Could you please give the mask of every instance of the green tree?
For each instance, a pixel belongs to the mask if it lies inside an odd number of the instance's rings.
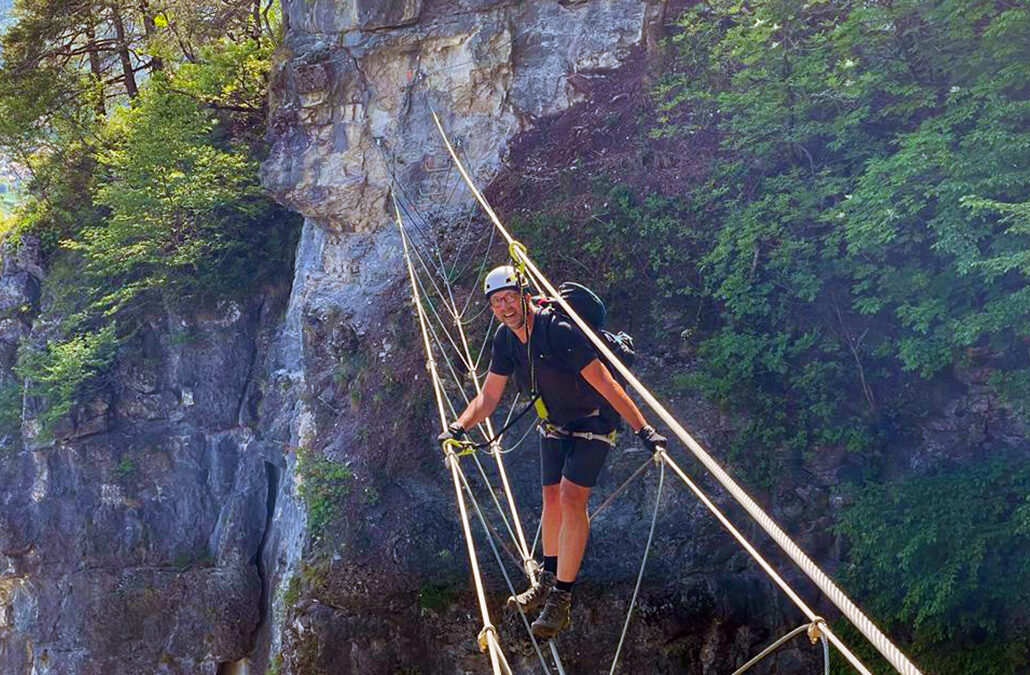
[[[42,238],[48,271],[44,292],[44,313],[59,330],[22,347],[18,372],[29,383],[28,394],[42,397],[46,405],[39,418],[44,431],[103,384],[103,376],[117,357],[117,344],[136,331],[144,317],[169,307],[184,309],[249,290],[288,274],[298,220],[273,203],[259,188],[257,158],[265,151],[263,130],[271,56],[279,36],[278,4],[204,2],[165,6],[157,13],[146,3],[93,5],[83,0],[20,0],[15,25],[3,36],[0,73],[0,150],[10,150],[32,173],[11,237],[30,232]],[[141,68],[149,71],[148,78],[135,79]]]
[[[893,629],[913,633],[917,661],[928,672],[998,675],[1019,672],[1028,665],[1027,631],[1030,626],[1030,531],[1030,469],[1009,459],[912,479],[889,485],[866,485],[856,493],[855,503],[845,511],[837,528],[852,541],[851,561],[844,573],[850,585],[863,593],[868,609],[876,615],[890,618]]]
[[[701,337],[699,374],[691,382],[748,419],[736,444],[751,451],[746,465],[753,479],[775,480],[786,447],[801,451],[832,443],[865,452],[871,476],[879,475],[875,450],[899,442],[927,408],[927,390],[946,384],[957,366],[971,366],[991,374],[990,382],[1018,413],[1030,403],[1030,220],[1030,10],[1018,3],[971,3],[958,0],[894,0],[890,2],[708,1],[688,9],[672,42],[675,65],[654,90],[661,117],[654,136],[716,135],[720,145],[706,181],[689,193],[698,219],[710,225],[700,274],[719,318]],[[842,530],[853,541],[853,584],[869,598],[875,614],[899,627],[911,624],[916,653],[938,672],[1011,672],[1026,660],[1025,497],[1030,490],[1030,475],[1009,465],[965,470],[884,486],[862,485],[862,495],[843,516]]]
[[[695,5],[683,18],[675,41],[678,65],[656,89],[663,122],[655,135],[718,133],[722,146],[707,183],[691,194],[702,218],[714,225],[710,248],[702,263],[708,294],[719,303],[723,322],[701,347],[706,371],[699,382],[710,394],[768,417],[784,414],[780,401],[788,399],[787,418],[777,437],[793,439],[799,447],[849,438],[853,448],[869,445],[889,410],[905,404],[895,396],[910,371],[928,379],[969,355],[989,355],[1001,370],[1026,368],[1029,315],[1026,208],[1030,185],[1030,110],[1025,83],[1030,70],[1029,20],[1026,8],[938,0],[868,3],[779,1],[756,3],[719,1]]]

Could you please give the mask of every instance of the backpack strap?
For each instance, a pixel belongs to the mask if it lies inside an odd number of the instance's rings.
[[[542,338],[537,346],[540,351],[540,356],[546,360],[552,360],[554,357],[554,351],[551,342],[551,325],[559,318],[555,315],[553,307],[549,306],[545,306],[536,314],[534,330],[540,329]]]

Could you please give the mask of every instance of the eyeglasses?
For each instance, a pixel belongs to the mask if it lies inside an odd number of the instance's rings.
[[[491,295],[489,302],[492,307],[500,308],[505,305],[513,305],[519,302],[520,298],[519,294],[515,291],[499,291]]]

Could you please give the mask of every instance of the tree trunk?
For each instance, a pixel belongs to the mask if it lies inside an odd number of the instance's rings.
[[[119,8],[115,4],[111,4],[112,20],[115,30],[117,42],[117,49],[123,73],[123,79],[126,91],[130,98],[134,98],[137,95],[138,91],[131,62],[130,54],[123,21]]]
[[[262,28],[261,0],[252,0],[253,6],[252,5],[253,25],[251,37],[257,42],[260,43]]]
[[[95,94],[94,109],[98,117],[104,117],[106,114],[103,78],[98,50],[96,44],[95,27],[91,20],[86,27],[87,47],[91,74],[99,90]]]
[[[139,9],[141,13],[144,29],[148,44],[156,33],[156,25],[146,0],[139,0]],[[163,60],[159,57],[151,57],[149,64],[150,71],[153,72],[163,69]]]

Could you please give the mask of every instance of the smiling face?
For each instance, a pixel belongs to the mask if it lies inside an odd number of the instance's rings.
[[[489,299],[490,307],[497,319],[511,330],[515,332],[524,326],[526,319],[522,299],[518,291],[514,289],[504,289],[494,292]]]

